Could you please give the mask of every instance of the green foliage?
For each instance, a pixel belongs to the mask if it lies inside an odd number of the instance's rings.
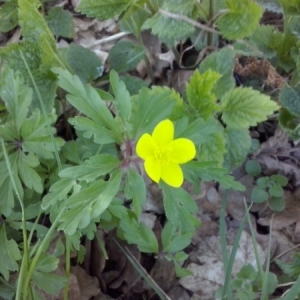
[[[111,69],[114,69],[119,72],[123,72],[134,69],[143,58],[144,58],[145,52],[142,46],[138,45],[136,45],[133,41],[127,40],[123,40],[114,44],[112,48],[109,53],[108,59],[107,59]]]
[[[11,30],[18,25],[18,10],[17,12],[18,5],[18,1],[16,0],[10,0],[12,1],[8,1],[3,4],[2,5],[0,11],[0,32],[7,32]]]
[[[275,102],[271,101],[269,97],[258,92],[250,88],[237,88],[228,92],[222,97],[221,102],[220,110],[222,111],[222,119],[226,124],[230,128],[236,129],[247,128],[254,126],[265,119],[267,115],[269,115],[280,108]]]
[[[217,25],[218,25],[223,36],[227,39],[231,40],[244,38],[250,35],[258,24],[262,15],[262,8],[253,1],[245,0],[238,1],[232,0],[227,0],[226,3],[229,11],[227,12],[217,20]]]
[[[290,263],[284,263],[278,259],[276,260],[276,264],[282,269],[284,273],[291,277],[293,279],[297,279],[300,274],[300,255],[299,253],[295,253],[293,259],[294,260]]]
[[[54,36],[59,36],[67,38],[71,38],[73,37],[75,32],[74,25],[72,17],[72,14],[68,11],[64,10],[60,7],[54,7],[49,10],[48,14],[45,18],[46,21],[48,26],[52,32]]]
[[[80,2],[80,5],[75,9],[79,12],[88,16],[92,18],[96,18],[100,20],[113,18],[117,15],[119,15],[130,5],[131,1],[125,0],[84,0]]]
[[[298,85],[294,88],[287,85],[285,87],[281,89],[280,94],[280,99],[282,107],[283,107],[287,110],[295,117],[300,117],[300,85]]]
[[[259,176],[257,175],[261,174],[262,170],[260,165],[257,161],[253,160],[248,160],[245,166],[245,169],[247,173],[248,174],[252,176]]]

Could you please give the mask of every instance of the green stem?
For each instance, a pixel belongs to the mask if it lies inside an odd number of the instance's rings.
[[[209,23],[210,23],[214,16],[215,7],[215,3],[214,0],[210,0],[209,3]],[[207,46],[212,46],[213,42],[213,33],[211,32],[207,32]]]
[[[24,246],[24,253],[20,270],[16,294],[16,300],[20,300],[21,299],[21,295],[22,285],[24,278],[24,274],[28,267],[29,258],[28,251],[28,243],[27,236],[26,223],[25,208],[14,179],[13,174],[8,156],[5,145],[3,139],[1,139],[1,141],[3,153],[7,167],[11,182],[15,191],[16,195],[21,207],[22,213],[22,230]]]
[[[36,253],[36,254],[31,263],[27,274],[25,284],[23,288],[23,299],[26,299],[28,293],[28,289],[30,284],[31,277],[34,270],[40,257],[40,256],[46,248],[48,244],[52,234],[59,220],[62,213],[64,212],[66,205],[64,205],[60,210],[59,214],[57,216],[52,225],[49,229]]]
[[[68,281],[65,287],[64,292],[64,300],[66,300],[68,299],[69,287],[70,268],[70,257],[71,247],[71,243],[69,235],[66,234],[65,236],[66,238],[66,259],[66,267],[65,274]]]

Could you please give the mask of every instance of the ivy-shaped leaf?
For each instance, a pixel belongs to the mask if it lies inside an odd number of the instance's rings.
[[[229,40],[242,39],[250,35],[258,24],[262,15],[263,11],[261,7],[252,0],[242,0],[238,1],[232,0],[227,0],[226,2],[229,12],[226,13],[217,20],[217,25],[218,25],[222,35]]]
[[[257,91],[250,88],[237,88],[228,92],[227,92],[221,100],[222,119],[229,128],[234,129],[245,129],[255,125],[260,122],[266,120],[267,116],[271,114],[280,108],[275,102],[271,100],[269,96],[262,94]]]

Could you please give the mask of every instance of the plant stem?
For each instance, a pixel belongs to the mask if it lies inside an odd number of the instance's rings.
[[[214,16],[215,7],[215,3],[214,0],[210,0],[209,3],[209,23],[210,23]],[[211,46],[213,43],[213,33],[211,32],[207,32],[207,46]]]
[[[69,286],[70,268],[70,259],[71,245],[70,238],[68,234],[65,234],[66,240],[66,253],[65,257],[66,261],[66,267],[65,274],[68,281],[65,287],[64,292],[64,300],[67,300],[68,298]]]
[[[11,166],[3,139],[1,139],[1,141],[3,153],[7,167],[11,182],[15,191],[16,195],[21,207],[22,213],[22,229],[23,239],[24,249],[24,253],[20,270],[17,287],[16,296],[15,300],[20,300],[21,298],[22,285],[24,278],[24,274],[25,272],[28,268],[29,259],[28,250],[28,243],[27,236],[26,223],[25,208],[17,187],[14,179],[13,174],[11,167]]]

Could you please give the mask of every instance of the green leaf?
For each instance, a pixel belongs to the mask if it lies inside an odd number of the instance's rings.
[[[38,271],[48,273],[53,271],[57,269],[59,263],[59,259],[47,253],[42,253],[35,267],[35,271]]]
[[[270,180],[270,178],[268,177],[263,177],[259,178],[256,182],[258,186],[262,188],[266,188],[267,187]]]
[[[263,11],[261,7],[253,1],[245,0],[236,1],[234,0],[227,0],[226,3],[229,11],[222,16],[218,18],[216,22],[222,35],[229,40],[242,39],[250,35],[254,30],[259,23],[260,19],[262,16]]]
[[[172,19],[157,12],[153,17],[150,18],[143,24],[142,28],[143,30],[147,29],[151,29],[152,34],[157,35],[159,39],[168,45],[172,47],[175,43],[187,38],[187,37],[192,36],[195,30],[194,26],[184,21],[180,20]]]
[[[0,297],[2,297],[2,299],[7,300],[13,300],[15,295],[15,289],[12,287],[4,284],[0,284]]]
[[[7,32],[11,30],[18,25],[18,1],[16,0],[10,0],[12,1],[8,1],[3,4],[2,5],[0,11],[0,32]]]
[[[67,38],[71,38],[74,37],[75,32],[73,20],[72,15],[70,12],[60,7],[54,7],[49,10],[47,17],[46,15],[45,17],[45,21],[46,19],[47,24],[54,35],[59,37],[59,36]]]
[[[268,279],[266,285],[267,283],[267,290],[269,295],[271,295],[276,289],[278,284],[278,280],[276,275],[274,273],[270,272],[268,272]]]
[[[279,185],[273,185],[275,186],[271,186],[269,190],[269,194],[274,197],[282,197],[284,193],[284,192],[281,186]]]
[[[81,165],[66,168],[59,173],[59,176],[63,178],[70,178],[78,180],[84,180],[87,182],[92,182],[100,176],[105,175],[109,173],[115,169],[120,166],[120,162],[117,158],[112,155],[108,154],[100,154],[91,157]]]
[[[124,72],[135,69],[139,62],[144,58],[145,52],[144,48],[140,45],[136,44],[130,40],[121,40],[114,44],[114,45],[110,51],[107,60],[109,65],[111,69],[114,69],[119,72]]]
[[[158,243],[156,238],[154,232],[143,223],[138,223],[136,219],[134,218],[130,218],[127,216],[121,219],[120,224],[120,228],[123,230],[126,241],[131,244],[136,244],[139,249],[141,252],[150,253],[158,253]]]
[[[44,273],[34,270],[32,274],[32,279],[37,286],[42,290],[51,295],[57,295],[67,282],[67,278],[58,275],[52,274]]]
[[[285,263],[276,258],[276,262],[277,264],[283,271],[283,272],[292,278],[295,279],[300,275],[300,253],[295,253],[293,257],[293,261],[290,263]]]
[[[146,201],[146,191],[145,182],[142,176],[134,170],[133,169],[129,169],[129,170],[126,177],[124,194],[127,199],[132,199],[134,212],[135,212],[138,217],[142,212],[142,208]]]
[[[111,85],[115,98],[115,103],[114,101],[119,116],[125,121],[129,120],[131,113],[131,100],[130,95],[126,88],[126,87],[123,81],[121,81],[117,73],[113,69],[110,73],[110,81]]]
[[[241,279],[248,280],[252,282],[257,278],[258,274],[257,272],[251,264],[247,264],[243,266],[242,267],[238,273],[237,272],[237,277]]]
[[[233,76],[234,67],[235,63],[235,51],[227,47],[225,47],[220,50],[214,52],[205,58],[201,63],[199,69],[200,72],[203,73],[210,70],[218,73],[223,76],[218,80],[212,90],[215,95],[219,99],[224,95],[224,91],[228,91],[234,88],[236,84],[235,85],[235,80]]]
[[[286,203],[285,205],[285,200],[281,197],[272,197],[269,201],[269,206],[273,211],[280,212],[284,210]]]
[[[4,77],[0,91],[0,97],[5,103],[6,108],[14,122],[16,126],[17,131],[19,131],[23,123],[27,116],[32,98],[32,90],[28,86],[27,87],[17,74],[16,76],[12,70],[8,70]]]
[[[19,23],[21,27],[22,35],[25,40],[35,41],[39,41],[41,35],[45,34],[50,45],[55,49],[56,47],[56,43],[54,38],[47,24],[42,15],[38,12],[37,8],[34,3],[27,0],[18,0],[19,8]]]
[[[269,194],[263,189],[262,188],[257,186],[258,187],[254,187],[251,194],[251,200],[256,203],[261,203],[265,202],[269,198]]]
[[[182,165],[182,167],[185,176],[189,176],[199,178],[207,182],[213,180],[218,181],[220,185],[226,189],[230,189],[231,188],[235,190],[241,191],[245,191],[245,187],[234,179],[235,178],[227,174],[229,170],[222,168],[216,168],[216,162],[199,162],[193,161]]]
[[[79,5],[76,9],[76,11],[81,12],[81,13],[86,15],[91,18],[96,18],[100,20],[106,20],[120,15],[131,3],[131,1],[125,0],[82,0]]]
[[[0,272],[3,276],[6,281],[10,280],[9,279],[9,271],[18,271],[19,269],[17,261],[22,259],[17,243],[13,239],[9,240],[7,239],[6,234],[5,227],[2,225],[0,225],[0,245],[1,243],[0,252]]]
[[[148,87],[148,83],[140,78],[135,76],[126,75],[124,76],[120,76],[121,81],[123,81],[130,95],[134,95],[139,93],[139,90],[143,87]]]
[[[169,186],[162,182],[161,181],[160,185],[163,191],[164,197],[164,205],[165,211],[167,218],[172,224],[174,226],[180,230],[184,232],[190,231],[194,232],[196,226],[200,226],[200,223],[194,215],[197,211],[197,207],[195,202],[193,198],[186,191],[181,188],[173,188]]]
[[[76,183],[73,179],[65,178],[62,179],[54,183],[50,188],[48,193],[43,197],[42,204],[42,209],[47,210],[50,206],[54,205],[58,201],[60,201],[64,199],[75,185]]]
[[[218,80],[221,76],[221,75],[213,71],[209,70],[202,74],[201,75],[197,69],[190,79],[189,83],[187,83],[186,90],[188,100],[192,107],[196,108],[198,111],[200,116],[206,119],[210,117],[216,105],[216,98],[212,90],[214,86]]]
[[[281,186],[286,186],[288,184],[288,180],[285,176],[279,175],[272,175],[270,178],[273,182]]]
[[[176,276],[179,276],[177,277],[182,278],[188,276],[193,276],[193,273],[189,270],[185,268],[182,268],[180,264],[176,262],[174,262],[175,264],[175,270]]]
[[[218,166],[222,166],[224,159],[224,155],[227,151],[225,144],[226,142],[225,138],[222,132],[218,132],[210,135],[210,139],[207,141],[200,144],[199,150],[197,154],[197,159],[201,162],[210,161],[214,161],[218,162]]]
[[[261,174],[262,170],[261,165],[255,160],[248,160],[245,166],[245,169],[247,173],[248,174],[252,176],[259,176],[257,175]]]
[[[281,105],[285,108],[293,115],[297,117],[300,117],[300,84],[293,88],[287,85],[283,88],[280,91],[279,98],[280,96]]]
[[[133,135],[135,139],[139,138],[141,134],[147,132],[151,132],[158,123],[163,120],[169,117],[176,103],[176,98],[175,98],[172,90],[167,88],[160,88],[156,87],[151,90],[147,88],[142,88],[139,93],[133,97],[132,123],[133,125]]]
[[[226,93],[222,99],[221,109],[223,113],[222,115],[222,119],[226,124],[229,128],[236,129],[244,129],[257,125],[257,123],[261,122],[267,119],[267,116],[271,114],[275,111],[279,109],[279,107],[274,101],[270,100],[270,97],[260,93],[252,88],[237,88]]]
[[[175,253],[180,251],[187,247],[191,242],[192,236],[193,236],[193,232],[189,232],[183,233],[181,231],[177,231],[175,226],[170,222],[168,222],[165,226],[162,232],[162,238],[163,250],[164,252]],[[169,228],[167,227],[171,227],[171,229]]]
[[[71,43],[64,54],[67,62],[74,72],[80,78],[83,83],[91,82],[102,75],[104,68],[101,61],[97,55],[92,51],[80,45],[74,44],[76,43]]]
[[[25,186],[31,189],[34,189],[37,193],[42,194],[43,190],[43,183],[41,178],[38,174],[38,173],[33,169],[39,165],[39,161],[36,156],[35,156],[31,153],[27,155],[26,155],[21,151],[20,150],[18,157],[18,167],[19,175]]]
[[[227,128],[225,131],[226,143],[226,148],[228,151],[225,155],[225,160],[224,165],[227,169],[232,170],[233,170],[241,165],[245,160],[250,149],[251,145],[251,138],[248,130],[244,129],[231,129]]]
[[[122,141],[122,138],[119,127],[117,126],[116,122],[111,113],[107,107],[105,102],[101,99],[98,93],[95,89],[88,85],[83,85],[79,78],[77,76],[71,75],[68,71],[56,68],[52,71],[59,75],[59,86],[66,90],[69,94],[67,95],[67,99],[73,106],[92,120],[90,123],[94,125],[94,128],[104,127],[106,133],[112,136],[112,138],[118,141]],[[94,136],[97,136],[97,134],[93,129]],[[91,135],[89,132],[89,136]]]

